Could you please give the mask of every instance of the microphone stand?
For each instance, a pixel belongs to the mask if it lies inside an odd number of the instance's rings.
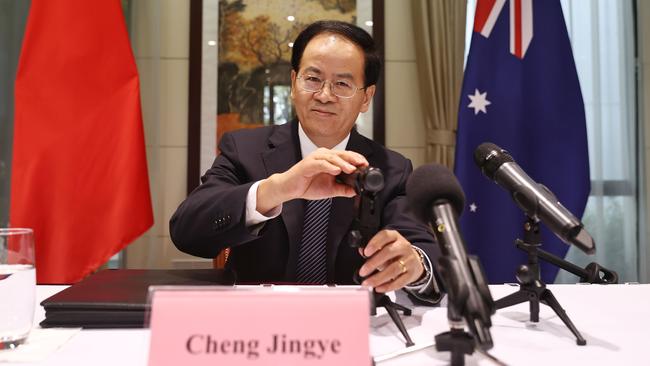
[[[492,348],[493,344],[489,328],[491,326],[490,315],[495,312],[494,304],[478,258],[472,255],[467,258],[472,279],[475,281],[477,294],[485,306],[486,313],[471,311],[468,307],[472,289],[468,283],[453,275],[458,272],[458,260],[444,254],[439,260],[439,270],[448,292],[447,316],[450,327],[449,331],[440,333],[434,336],[436,350],[440,352],[451,352],[451,366],[464,366],[465,355],[471,355],[477,349],[487,356],[487,349]],[[471,333],[464,330],[466,324]]]
[[[580,278],[580,282],[584,283],[599,284],[618,284],[618,276],[617,272],[608,269],[594,262],[589,263],[584,269],[574,264],[541,249],[537,248],[536,250],[538,257],[550,263],[575,275]],[[516,241],[516,247],[527,252],[531,250],[529,246],[520,245],[521,241]]]
[[[473,336],[464,329],[464,321],[462,316],[458,313],[457,308],[450,296],[448,296],[448,318],[450,329],[449,331],[440,333],[434,336],[436,350],[440,352],[450,352],[451,356],[451,366],[463,366],[465,355],[472,355],[476,346],[476,342]],[[467,293],[467,289],[465,285],[461,292]]]
[[[499,299],[495,303],[497,309],[508,307],[527,301],[530,303],[530,321],[535,322],[539,322],[539,304],[540,302],[550,307],[555,312],[574,335],[576,338],[577,345],[586,345],[586,341],[582,336],[550,290],[546,288],[546,284],[542,281],[540,276],[539,257],[559,266],[565,269],[564,261],[556,257],[553,261],[549,260],[553,255],[538,248],[541,246],[541,234],[539,228],[539,223],[529,217],[528,216],[524,226],[524,240],[516,239],[516,247],[528,253],[528,261],[527,265],[522,265],[518,268],[516,276],[521,288],[516,292]]]
[[[379,231],[380,223],[380,205],[379,198],[376,191],[369,190],[362,187],[357,187],[358,198],[355,205],[357,210],[356,215],[352,223],[348,236],[349,245],[354,248],[364,248],[370,239]],[[407,347],[412,347],[414,344],[397,311],[402,311],[404,315],[409,316],[412,314],[411,309],[392,301],[386,294],[378,293],[373,288],[373,303],[371,306],[371,315],[376,315],[377,306],[385,308],[391,318],[405,339],[405,343]],[[361,283],[363,279],[358,275],[358,271],[355,271],[354,279],[357,284]]]

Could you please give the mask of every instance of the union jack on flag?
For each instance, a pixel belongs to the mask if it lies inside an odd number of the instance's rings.
[[[530,44],[533,37],[533,17],[532,0],[511,0],[509,3],[509,12],[510,16],[509,27],[509,31],[510,53],[520,58],[523,58]],[[476,9],[474,31],[479,33],[484,37],[488,38],[507,0],[489,0],[487,1],[478,1]]]
[[[490,283],[514,282],[517,266],[527,262],[526,253],[515,248],[514,239],[523,237],[523,224],[526,217],[503,189],[484,177],[473,161],[473,152],[482,142],[492,142],[509,151],[516,161],[534,180],[547,186],[576,217],[582,217],[590,189],[587,136],[583,100],[570,44],[559,0],[478,0],[470,50],[465,71],[459,108],[455,171],[466,194],[467,206],[461,219],[461,225],[469,251],[480,256]],[[542,249],[563,257],[569,248],[544,228],[542,235]],[[557,272],[557,267],[542,263],[542,280],[552,284]],[[507,2],[509,11],[504,10]]]

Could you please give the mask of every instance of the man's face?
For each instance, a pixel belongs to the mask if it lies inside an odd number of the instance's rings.
[[[302,56],[298,74],[293,70],[291,74],[292,83],[291,96],[299,119],[303,129],[313,142],[320,147],[331,148],[343,140],[352,128],[360,112],[366,112],[375,90],[374,85],[362,90],[357,90],[352,98],[345,98],[339,97],[332,93],[332,84],[338,81],[347,82],[361,89],[364,85],[364,55],[362,49],[347,39],[339,35],[328,33],[324,33],[316,36],[308,43]],[[316,92],[309,92],[302,89],[299,85],[297,78],[307,76],[315,77],[326,81],[322,89]]]

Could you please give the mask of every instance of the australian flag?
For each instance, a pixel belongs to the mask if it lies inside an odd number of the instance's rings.
[[[490,283],[515,282],[515,273],[518,265],[527,263],[527,254],[514,246],[514,239],[523,237],[523,227],[526,217],[513,201],[509,193],[484,176],[473,161],[473,152],[482,142],[492,142],[507,150],[532,179],[547,186],[557,196],[559,201],[578,218],[582,217],[590,190],[590,182],[587,137],[584,106],[573,56],[559,0],[478,0],[470,49],[465,71],[460,101],[455,170],[466,194],[466,204],[461,223],[468,250],[480,257]],[[565,256],[568,246],[547,230],[543,228],[541,248],[561,257]],[[549,283],[554,281],[558,268],[540,260],[543,281]]]

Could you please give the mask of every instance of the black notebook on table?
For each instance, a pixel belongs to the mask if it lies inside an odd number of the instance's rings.
[[[186,286],[209,285],[234,285],[235,277],[232,272],[216,269],[178,270],[150,270],[124,269],[122,270],[104,270],[96,273],[83,280],[44,300],[41,304],[45,310],[45,320],[39,324],[43,327],[124,328],[138,328],[143,327],[146,313],[148,309],[148,288],[152,285],[182,285]]]

